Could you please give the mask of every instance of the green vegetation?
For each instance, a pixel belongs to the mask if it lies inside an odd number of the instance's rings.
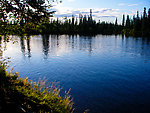
[[[5,63],[2,63],[0,67],[0,92],[2,97],[1,98],[0,104],[0,108],[2,107],[0,110],[0,112],[5,112],[6,110],[10,112],[16,112],[20,109],[18,109],[19,107],[17,106],[21,106],[22,112],[24,111],[29,112],[39,112],[62,113],[68,113],[73,112],[73,111],[72,107],[73,103],[70,97],[69,92],[70,91],[66,92],[65,93],[64,97],[60,96],[60,88],[56,87],[55,84],[52,84],[51,87],[44,88],[44,82],[36,83],[28,80],[28,78],[24,79],[20,78],[17,72],[15,73],[9,72],[7,71]],[[13,98],[13,105],[17,110],[15,111],[13,111],[14,108],[11,109],[8,105],[6,100],[3,99],[7,96],[5,95],[8,95],[7,98]],[[9,108],[3,109],[3,108],[3,106],[7,106]]]
[[[37,112],[64,113],[68,113],[73,112],[73,107],[72,109],[73,103],[71,97],[70,99],[69,91],[65,92],[64,96],[60,96],[60,88],[53,84],[49,87],[45,88],[44,83],[45,82],[42,82],[36,83],[28,80],[28,78],[24,79],[20,77],[18,73],[12,73],[12,70],[8,72],[6,63],[7,62],[3,61],[0,65],[0,112],[13,112],[15,113],[20,112]],[[49,3],[55,1],[47,0],[1,0],[0,3],[0,35],[2,35],[6,37],[10,34],[20,35],[22,37],[26,34],[36,34],[43,33],[49,20],[49,17],[55,12],[53,11],[49,11],[46,9],[51,8],[51,3]],[[0,48],[0,56],[2,57],[3,52]]]
[[[134,19],[130,19],[129,15],[127,15],[127,17],[126,21],[125,26],[124,25],[124,19],[123,20],[122,25],[123,26],[124,26],[124,29],[123,27],[122,33],[128,36],[130,35],[133,36],[138,37],[140,36],[145,37],[149,37],[150,35],[150,9],[148,10],[148,14],[147,16],[146,8],[144,8],[143,16],[142,14],[140,18],[139,13],[137,10],[137,14],[136,18],[134,15],[133,18]],[[122,18],[125,18],[124,15],[122,16],[124,17]]]
[[[92,14],[92,10],[90,10],[90,15],[83,15],[79,14],[79,18],[75,17],[72,14],[72,18],[67,19],[67,17],[62,21],[57,18],[57,20],[54,20],[50,19],[50,18],[55,11],[50,10],[51,6],[52,7],[51,3],[55,1],[49,0],[1,0],[0,3],[1,4],[0,9],[0,34],[3,35],[12,34],[12,35],[33,34],[81,34],[88,35],[103,34],[107,35],[116,34],[121,34],[136,36],[144,36],[142,37],[150,36],[150,8],[147,16],[146,8],[144,8],[143,16],[142,14],[140,18],[138,11],[137,16],[132,19],[131,19],[128,14],[126,20],[125,19],[125,15],[123,15],[122,24],[118,24],[118,21],[116,17],[115,23],[100,22],[102,21],[97,22],[93,19]]]
[[[53,11],[49,11],[48,9],[52,8],[51,3],[55,1],[56,0],[1,0],[0,3],[0,19],[5,23],[10,22],[11,19],[13,23],[14,24],[19,23],[21,25],[31,22],[39,24],[37,23],[39,23],[46,19],[47,19],[55,12]]]
[[[104,22],[99,22],[97,23],[93,20],[88,20],[87,17],[83,17],[85,18],[80,18],[80,22],[81,23],[77,24],[77,18],[76,20],[73,24],[71,21],[71,19],[66,19],[65,22],[61,22],[59,19],[48,22],[42,22],[38,24],[32,23],[33,22],[27,23],[22,26],[18,24],[5,24],[1,25],[0,30],[0,34],[10,34],[14,35],[29,34],[33,34],[31,35],[38,34],[83,34],[87,35],[94,34],[109,34],[107,35],[116,34],[120,34],[122,30],[122,26],[117,24],[110,23]],[[72,18],[74,18],[73,16]]]

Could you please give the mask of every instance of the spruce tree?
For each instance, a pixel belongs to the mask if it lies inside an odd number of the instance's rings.
[[[126,28],[129,29],[130,29],[130,20],[129,15],[127,15],[126,24]]]
[[[116,18],[115,22],[115,26],[117,26],[118,25],[117,18]]]
[[[139,12],[137,10],[137,15],[135,19],[134,28],[134,36],[140,36],[141,34],[141,24],[139,16]]]
[[[122,25],[124,28],[125,22],[125,15],[123,15]]]
[[[142,21],[142,31],[141,29],[142,33],[142,36],[146,36],[147,34],[147,17],[146,8],[144,6],[144,9]]]
[[[148,34],[150,37],[150,9],[149,7],[148,14]]]

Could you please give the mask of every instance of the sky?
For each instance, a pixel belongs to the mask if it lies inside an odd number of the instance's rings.
[[[68,18],[72,16],[73,14],[75,17],[79,17],[79,14],[85,15],[89,15],[90,9],[92,9],[92,14],[94,19],[98,21],[99,20],[101,21],[114,22],[116,18],[118,19],[118,23],[121,23],[123,14],[128,15],[126,14],[130,15],[131,19],[132,18],[134,14],[135,16],[137,11],[139,11],[141,15],[143,12],[144,7],[148,8],[147,9],[147,11],[150,7],[150,0],[62,0],[62,3],[56,2],[53,3],[53,8],[51,9],[56,11],[56,13],[54,15],[54,17],[65,18],[63,17],[68,17]]]

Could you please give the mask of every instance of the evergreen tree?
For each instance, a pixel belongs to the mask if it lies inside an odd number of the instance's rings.
[[[148,34],[150,37],[150,9],[149,7],[148,14]]]
[[[126,24],[126,28],[129,29],[130,29],[130,20],[129,15],[127,15]]]
[[[117,19],[116,17],[115,24],[116,25],[118,25]]]
[[[125,15],[123,15],[122,24],[122,26],[125,26]]]
[[[141,24],[139,16],[139,12],[137,10],[137,17],[135,18],[134,27],[134,35],[136,36],[140,36],[141,32]]]
[[[147,34],[147,17],[146,8],[144,6],[144,9],[142,21],[142,36],[146,36]]]
[[[72,14],[72,24],[74,27],[75,21],[74,16]]]
[[[149,7],[148,14],[148,21],[150,25],[150,9]]]

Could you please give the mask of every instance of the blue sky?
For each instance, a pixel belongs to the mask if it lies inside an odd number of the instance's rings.
[[[121,22],[122,16],[124,14],[129,14],[131,17],[136,14],[136,11],[140,11],[141,15],[143,11],[144,6],[145,7],[147,8],[147,11],[149,7],[150,9],[150,0],[62,0],[62,3],[54,3],[54,5],[53,9],[56,10],[55,17],[71,17],[72,14],[78,17],[79,13],[83,15],[89,15],[89,12],[91,8],[93,11],[93,18],[97,20],[105,21],[114,22],[116,17],[118,18],[118,22]]]

